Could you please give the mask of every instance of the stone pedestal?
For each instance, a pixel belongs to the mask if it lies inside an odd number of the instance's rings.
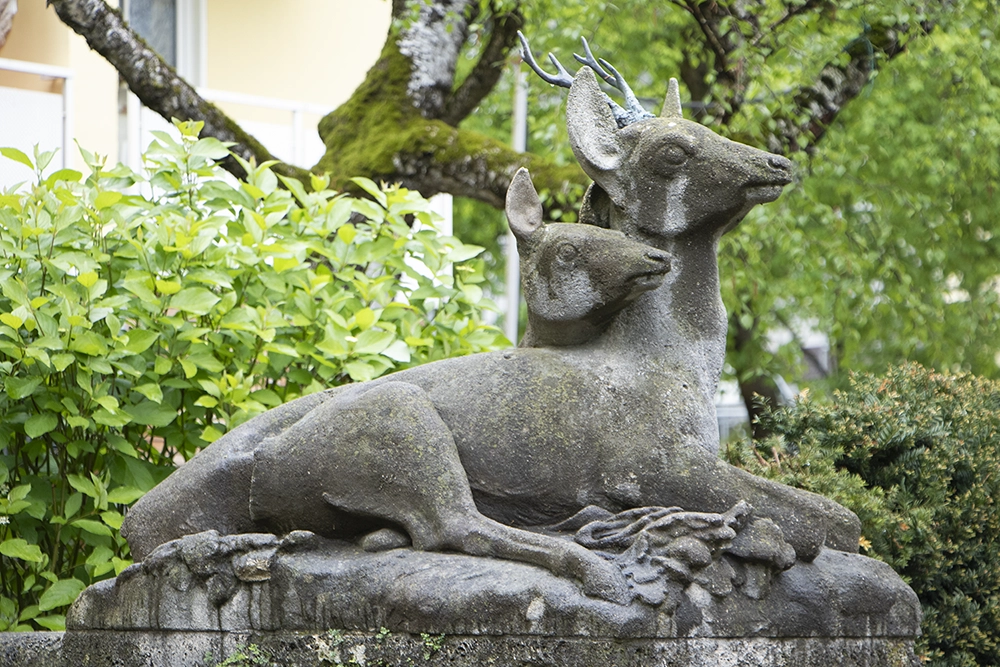
[[[228,660],[227,665],[280,665],[290,667],[317,667],[321,665],[366,665],[370,667],[515,667],[834,667],[913,667],[912,641],[897,639],[752,638],[618,639],[608,638],[464,635],[423,635],[349,632],[301,633],[282,632],[272,633],[139,632],[84,631],[67,633],[63,649],[65,665],[92,665],[123,667],[213,666]]]
[[[912,591],[886,565],[861,556],[825,550],[812,564],[800,563],[781,573],[733,561],[727,580],[654,583],[629,580],[643,594],[624,606],[583,595],[577,583],[531,565],[455,554],[426,553],[404,548],[369,554],[352,544],[293,534],[281,542],[272,536],[219,536],[208,532],[168,544],[118,577],[87,589],[71,610],[62,648],[63,664],[132,667],[233,664],[324,665],[328,664],[397,665],[584,667],[647,667],[794,666],[899,667],[915,665],[911,643],[919,631],[920,607]]]

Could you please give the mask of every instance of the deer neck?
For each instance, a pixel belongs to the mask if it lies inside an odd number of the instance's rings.
[[[663,285],[653,291],[643,294],[616,317],[603,338],[607,350],[641,365],[639,372],[680,376],[692,379],[708,401],[713,402],[724,360],[726,340],[726,313],[721,299],[717,259],[718,235],[688,235],[642,240],[669,253],[671,257],[671,271]]]

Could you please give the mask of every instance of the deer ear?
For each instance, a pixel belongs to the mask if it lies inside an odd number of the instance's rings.
[[[576,76],[570,89],[567,104],[567,128],[572,149],[576,158],[587,175],[600,185],[614,201],[618,202],[624,196],[616,173],[632,149],[634,136],[630,132],[620,132],[605,95],[601,91],[593,71],[588,67],[582,67]]]
[[[598,175],[616,169],[621,162],[621,152],[614,136],[618,128],[606,99],[599,86],[594,72],[588,67],[584,67],[579,70],[570,88],[567,103],[567,127],[570,141],[574,154],[584,169],[594,180],[598,180]]]
[[[612,203],[607,194],[600,185],[595,182],[590,185],[586,191],[579,216],[579,223],[610,229]]]
[[[664,118],[683,118],[683,113],[680,99],[678,83],[675,78],[670,78],[666,95],[660,116]]]
[[[511,231],[519,241],[527,241],[543,224],[543,211],[540,199],[534,187],[528,170],[522,167],[516,173],[507,191],[505,209]]]

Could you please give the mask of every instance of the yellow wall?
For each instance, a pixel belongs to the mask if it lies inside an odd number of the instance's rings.
[[[281,3],[270,0],[208,0],[208,88],[307,102],[333,108],[344,102],[362,81],[368,68],[375,63],[383,45],[390,21],[391,3],[387,0],[287,0]]]
[[[69,40],[69,32],[59,20],[54,11],[39,0],[22,0],[18,5],[18,10],[13,19],[12,28],[5,45],[0,51],[0,57],[64,67],[70,66]]]

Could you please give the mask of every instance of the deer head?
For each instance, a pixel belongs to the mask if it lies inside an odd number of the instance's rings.
[[[580,221],[618,229],[635,238],[652,241],[694,234],[718,236],[736,226],[754,205],[775,200],[791,179],[791,162],[785,158],[725,139],[702,125],[683,119],[676,79],[671,79],[661,115],[657,118],[643,109],[623,78],[608,62],[595,59],[584,40],[585,57],[574,56],[585,66],[572,78],[553,55],[549,55],[557,70],[556,76],[545,73],[537,64],[522,34],[522,57],[546,82],[570,88],[567,106],[567,125],[573,152],[586,173],[594,180],[585,200]],[[600,90],[595,73],[624,94],[627,108],[623,109]]]
[[[773,201],[791,180],[791,163],[786,158],[728,140],[701,125],[681,118],[676,81],[672,79],[663,116],[637,121],[619,129],[592,71],[584,66],[572,82],[567,107],[567,124],[574,155],[598,187],[592,187],[585,204],[593,221],[618,228],[632,236],[655,239],[695,234],[720,235],[736,226],[754,205]]]
[[[516,238],[521,259],[522,286],[528,307],[528,325],[521,347],[577,345],[593,340],[605,330],[614,316],[642,293],[657,288],[671,267],[666,253],[626,237],[622,232],[581,224],[544,223],[541,203],[527,171],[522,167],[516,174],[508,190],[506,210],[511,230]]]

